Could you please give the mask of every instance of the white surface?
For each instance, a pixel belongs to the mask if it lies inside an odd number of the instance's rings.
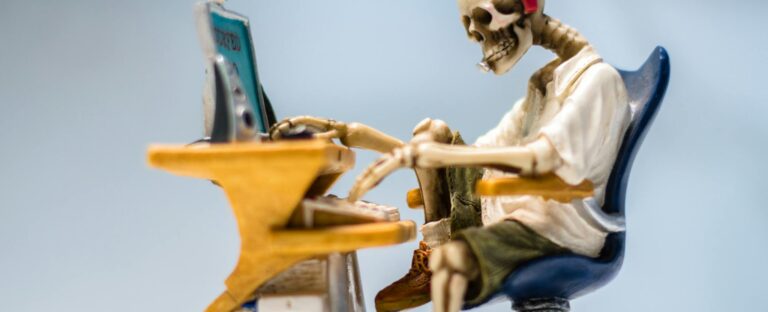
[[[258,311],[273,311],[296,312],[324,312],[329,311],[327,308],[327,297],[318,295],[306,295],[302,296],[274,296],[261,298],[258,303]]]

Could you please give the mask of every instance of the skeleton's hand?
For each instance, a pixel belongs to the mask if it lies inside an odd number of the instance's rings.
[[[420,156],[425,148],[429,148],[435,144],[433,134],[428,132],[418,132],[424,121],[414,132],[416,133],[412,140],[407,144],[394,149],[390,152],[385,154],[363,172],[358,178],[350,191],[348,199],[353,202],[361,199],[363,195],[375,187],[387,176],[398,169],[405,168],[422,168],[439,166],[441,162],[432,162]]]
[[[290,134],[291,131],[302,126],[313,133],[313,137],[316,138],[326,139],[341,138],[345,136],[347,131],[347,124],[333,120],[308,116],[298,116],[300,117],[288,118],[274,125],[270,130],[270,138],[273,140],[278,140],[283,138]]]
[[[461,241],[451,241],[436,249],[432,253],[429,260],[429,267],[432,272],[431,291],[431,295],[433,303],[433,310],[437,312],[457,312],[461,309],[467,288],[469,282],[475,279],[480,275],[477,266],[477,262],[466,243]]]
[[[366,125],[358,123],[345,123],[333,120],[307,116],[301,116],[293,118],[286,119],[277,124],[270,129],[270,136],[272,140],[278,140],[289,136],[296,133],[290,132],[300,132],[304,130],[308,131],[312,134],[312,138],[330,140],[337,138],[344,145],[351,148],[359,148],[377,151],[383,153],[387,153],[398,147],[403,146],[403,142]]]
[[[363,195],[379,184],[384,178],[396,170],[402,168],[414,167],[416,160],[414,152],[414,146],[409,144],[395,149],[392,152],[385,154],[370,166],[356,179],[355,183],[349,193],[348,200],[354,202],[361,199]]]

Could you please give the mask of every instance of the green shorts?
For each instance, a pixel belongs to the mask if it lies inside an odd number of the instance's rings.
[[[480,278],[470,284],[465,300],[471,304],[477,304],[484,301],[499,289],[508,275],[521,265],[531,260],[545,256],[566,253],[567,249],[563,248],[538,234],[521,223],[513,220],[503,221],[487,226],[482,225],[482,210],[480,198],[475,194],[476,183],[481,179],[484,171],[482,168],[459,167],[449,167],[446,171],[446,177],[450,195],[451,211],[450,215],[451,223],[452,239],[466,242],[479,262]],[[452,144],[463,145],[464,143],[460,135],[456,132],[453,139]]]

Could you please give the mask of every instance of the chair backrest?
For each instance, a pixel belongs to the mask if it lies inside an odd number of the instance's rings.
[[[627,130],[606,188],[606,197],[604,202],[603,209],[606,213],[617,213],[624,215],[627,184],[633,161],[650,125],[655,117],[661,104],[668,85],[670,74],[670,61],[666,50],[662,47],[657,47],[641,68],[636,71],[619,71],[627,88],[632,114],[632,120]]]

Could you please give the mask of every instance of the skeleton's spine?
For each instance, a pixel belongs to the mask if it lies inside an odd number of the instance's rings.
[[[561,59],[565,60],[575,55],[586,46],[589,46],[589,42],[574,28],[569,26],[554,18],[547,16],[543,28],[539,35],[534,38],[534,43],[552,51],[558,55]]]

